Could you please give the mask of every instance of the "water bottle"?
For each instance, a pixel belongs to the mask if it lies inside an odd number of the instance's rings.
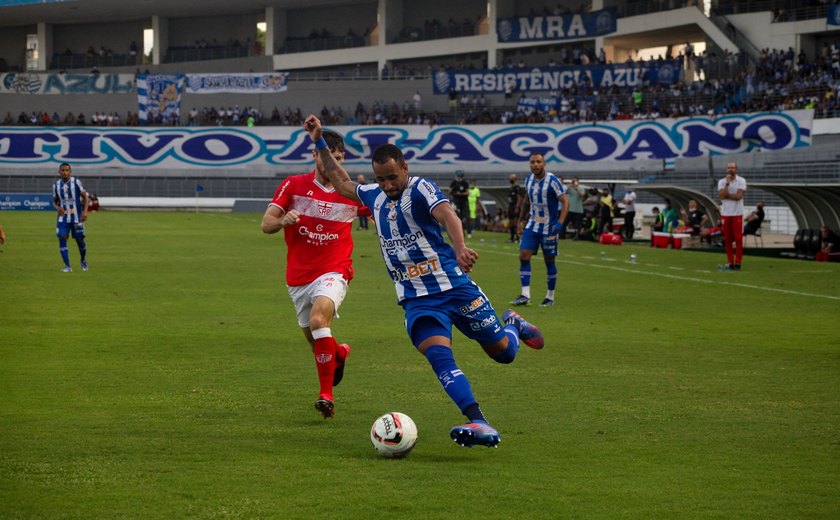
[[[635,253],[632,253],[630,256],[630,262],[635,264],[637,259],[637,257]]]
[[[722,272],[723,270],[723,266],[720,264],[718,264],[717,268],[718,272]]]
[[[492,245],[496,245],[496,239],[492,239],[491,242]]]
[[[726,272],[730,271],[730,266],[728,263],[725,267],[725,271],[728,271]]]
[[[480,243],[484,243],[484,238],[480,238]]]
[[[601,260],[605,260],[606,258],[606,253],[603,251],[601,251],[600,254],[600,258]]]

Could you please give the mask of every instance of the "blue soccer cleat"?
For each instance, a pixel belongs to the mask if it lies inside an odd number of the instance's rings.
[[[518,329],[520,338],[525,344],[534,349],[542,349],[544,346],[544,338],[540,329],[536,326],[528,322],[513,310],[508,310],[503,313],[502,319],[506,325],[512,325]]]
[[[485,422],[476,421],[451,428],[450,437],[458,444],[465,447],[471,447],[475,445],[481,445],[489,447],[497,447],[500,442],[500,434],[491,426]]]
[[[84,262],[81,262],[81,267],[83,271],[87,272],[88,270],[88,265],[86,261],[82,261]]]
[[[68,265],[69,266],[65,266],[61,271],[65,273],[72,272],[72,268]]]
[[[511,302],[511,305],[518,306],[526,306],[530,305],[530,298],[527,297],[523,295],[521,295]]]
[[[543,307],[549,307],[554,305],[554,300],[549,298],[545,298],[541,303],[540,306]]]

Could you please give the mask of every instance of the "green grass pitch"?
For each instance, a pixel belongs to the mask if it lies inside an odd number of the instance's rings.
[[[552,308],[528,307],[521,314],[542,327],[548,344],[541,352],[524,347],[513,365],[495,365],[477,346],[456,333],[453,350],[487,416],[503,436],[499,450],[459,447],[448,438],[448,429],[463,421],[423,358],[413,351],[373,233],[356,232],[356,276],[332,331],[353,348],[344,382],[336,390],[336,418],[325,422],[314,409],[317,376],[283,283],[284,248],[281,235],[262,235],[257,214],[100,212],[87,223],[90,272],[81,272],[75,243],[69,242],[74,273],[61,273],[52,213],[1,213],[0,219],[9,239],[0,256],[0,518],[302,518],[591,518],[840,518],[840,269],[838,265],[747,256],[742,273],[717,272],[722,255],[561,241],[557,304]],[[473,274],[501,314],[519,291],[517,249],[500,234],[479,233],[470,242],[482,255]],[[393,410],[409,414],[419,426],[419,442],[407,460],[378,458],[369,443],[369,427],[378,415]],[[533,259],[535,300],[543,297],[546,273],[540,257]]]

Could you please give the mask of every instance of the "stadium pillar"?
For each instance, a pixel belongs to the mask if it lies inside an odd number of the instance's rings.
[[[488,25],[487,38],[491,44],[487,54],[487,68],[492,69],[496,67],[498,54],[497,19],[500,17],[499,12],[500,4],[505,3],[512,6],[511,2],[504,2],[504,0],[487,0],[487,19]]]
[[[265,10],[266,29],[265,42],[265,55],[270,56],[276,53],[282,45],[287,36],[287,11],[273,6],[268,6]]]
[[[153,64],[158,65],[162,63],[166,54],[166,50],[169,46],[169,39],[168,35],[169,31],[169,22],[168,18],[155,15],[152,17],[153,39]]]
[[[53,25],[45,22],[39,22],[37,25],[37,40],[38,44],[37,63],[37,71],[46,71],[48,64],[48,56],[51,56],[53,52]]]
[[[599,10],[604,8],[604,0],[592,0],[591,3],[591,10],[594,11]]]

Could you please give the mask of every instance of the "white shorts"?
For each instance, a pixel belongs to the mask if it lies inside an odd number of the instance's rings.
[[[339,273],[331,272],[323,275],[306,285],[300,286],[288,286],[288,291],[296,309],[299,326],[304,328],[309,326],[312,307],[316,297],[324,296],[332,300],[335,308],[334,317],[339,318],[338,310],[346,295],[348,286],[347,282]]]

